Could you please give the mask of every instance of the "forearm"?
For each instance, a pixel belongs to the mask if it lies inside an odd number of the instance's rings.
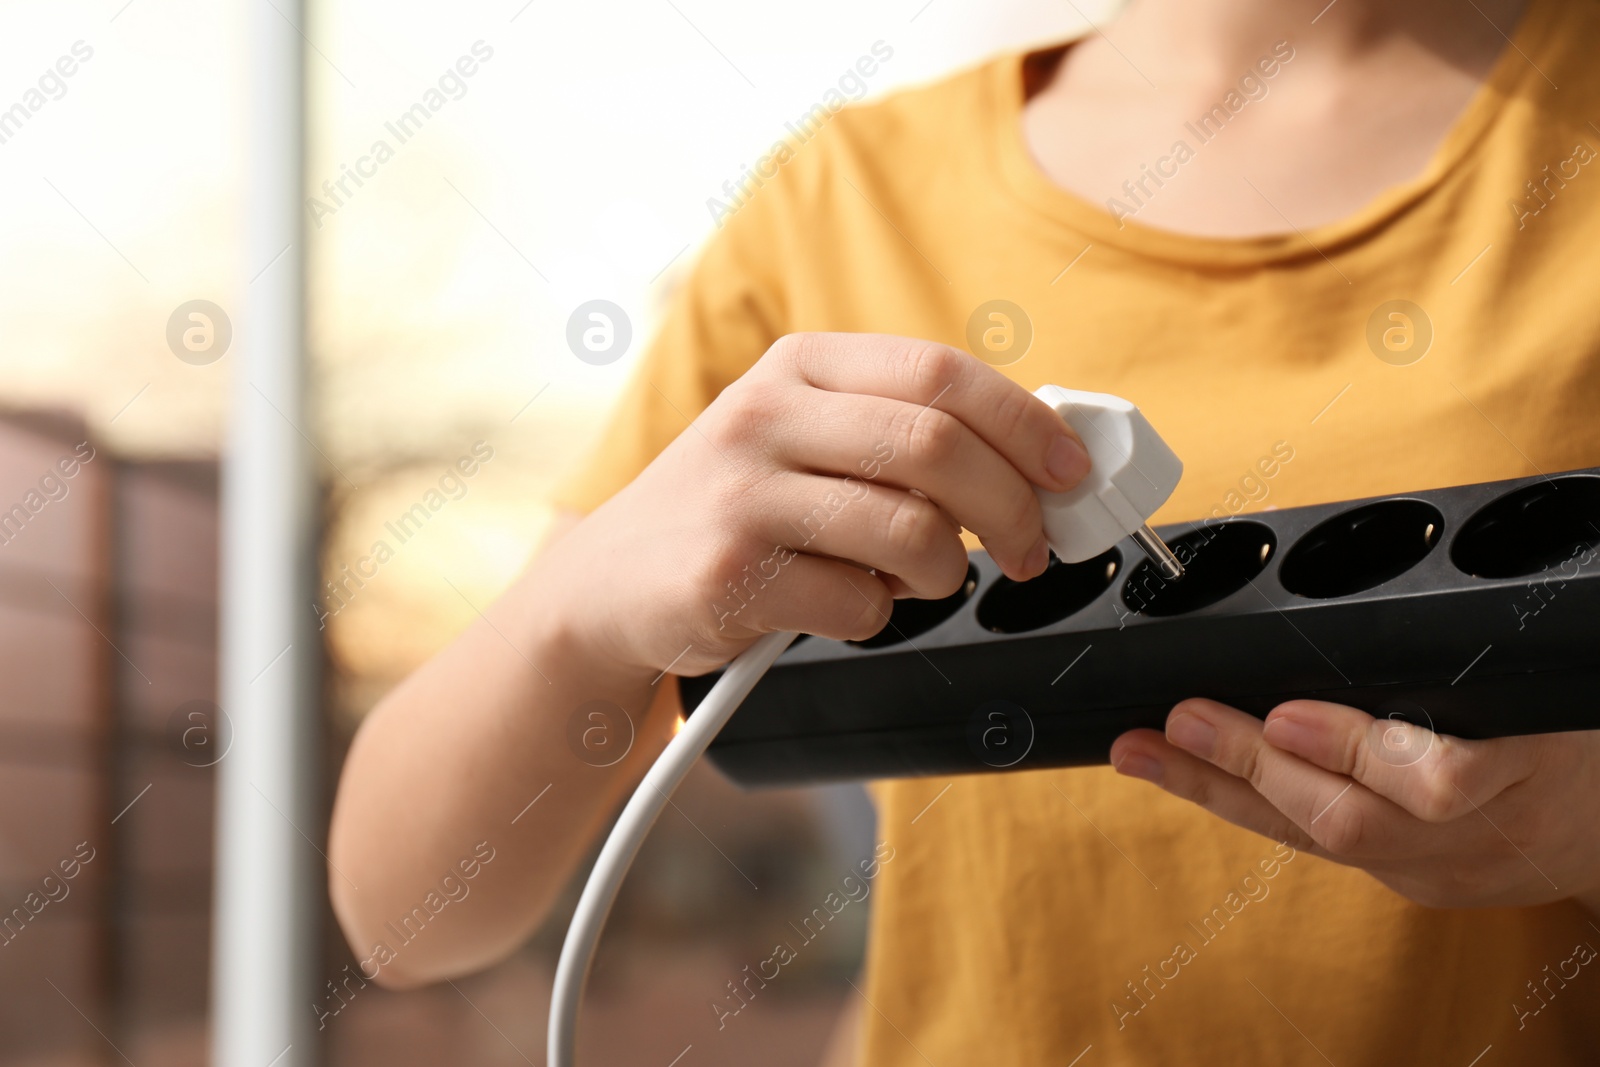
[[[512,589],[445,650],[407,679],[372,712],[355,738],[342,775],[330,832],[330,890],[336,913],[358,959],[367,959],[380,942],[393,950],[393,960],[376,969],[383,984],[409,986],[484,966],[511,951],[538,924],[609,813],[670,736],[677,705],[674,681],[611,663],[564,627],[560,606],[561,562],[545,553]],[[634,736],[625,756],[610,766],[611,750],[589,753],[572,747],[589,722],[573,730],[572,719],[590,701],[607,701],[625,710]],[[467,880],[458,865],[485,841],[494,856]],[[629,723],[613,717],[606,742],[620,750],[628,744]],[[400,922],[435,892],[421,934]]]

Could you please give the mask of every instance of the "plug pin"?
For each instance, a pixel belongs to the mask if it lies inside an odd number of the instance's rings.
[[[1148,524],[1144,524],[1132,533],[1133,539],[1169,580],[1175,581],[1182,578],[1185,572],[1182,563],[1171,549],[1151,528]]]

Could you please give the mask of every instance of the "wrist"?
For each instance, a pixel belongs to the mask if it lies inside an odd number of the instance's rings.
[[[568,532],[540,551],[518,582],[517,600],[521,607],[520,626],[540,651],[539,666],[552,682],[585,690],[591,698],[608,698],[629,706],[657,681],[661,669],[646,662],[606,608],[612,598],[598,582],[596,565],[583,558],[581,538]]]

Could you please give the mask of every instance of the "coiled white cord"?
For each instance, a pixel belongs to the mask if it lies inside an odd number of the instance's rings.
[[[554,979],[547,1042],[547,1067],[575,1067],[576,1029],[583,991],[599,937],[622,882],[648,832],[687,773],[771,665],[798,635],[791,633],[774,633],[764,636],[735,659],[657,759],[634,792],[608,836],[584,888],[565,938]]]

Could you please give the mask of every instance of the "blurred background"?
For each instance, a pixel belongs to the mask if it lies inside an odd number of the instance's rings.
[[[723,0],[623,0],[584,6],[521,0],[453,5],[310,0],[296,28],[306,43],[309,420],[301,429],[320,454],[322,577],[335,582],[478,441],[494,458],[357,592],[305,605],[322,623],[326,788],[361,717],[388,688],[470,621],[472,603],[490,602],[516,575],[549,522],[548,491],[585,449],[716,219],[709,204],[880,40],[894,53],[859,90],[869,98],[944,74],[999,50],[1071,37],[1112,4],[955,0],[738,4]],[[18,1065],[206,1063],[216,759],[226,758],[217,712],[219,482],[233,358],[177,359],[168,326],[182,305],[205,300],[226,315],[276,263],[244,256],[249,4],[192,0],[10,1],[0,11],[0,512],[0,1059]],[[620,899],[592,979],[584,1040],[588,1063],[667,1063],[692,1043],[694,1064],[816,1064],[824,1057],[859,966],[868,906],[851,908],[748,1009],[719,1029],[713,1003],[872,848],[872,811],[859,787],[744,794],[702,767],[652,837]],[[496,969],[449,986],[401,994],[373,987],[315,990],[317,1056],[326,1064],[540,1063],[551,970],[576,891],[525,949]],[[598,298],[623,307],[635,334],[625,358],[600,367],[575,359],[564,334],[574,308]],[[332,983],[353,963],[323,904],[321,972]],[[430,91],[444,95],[426,122],[393,128]],[[322,847],[326,820],[304,830],[307,849]],[[475,73],[441,81],[466,56]]]

